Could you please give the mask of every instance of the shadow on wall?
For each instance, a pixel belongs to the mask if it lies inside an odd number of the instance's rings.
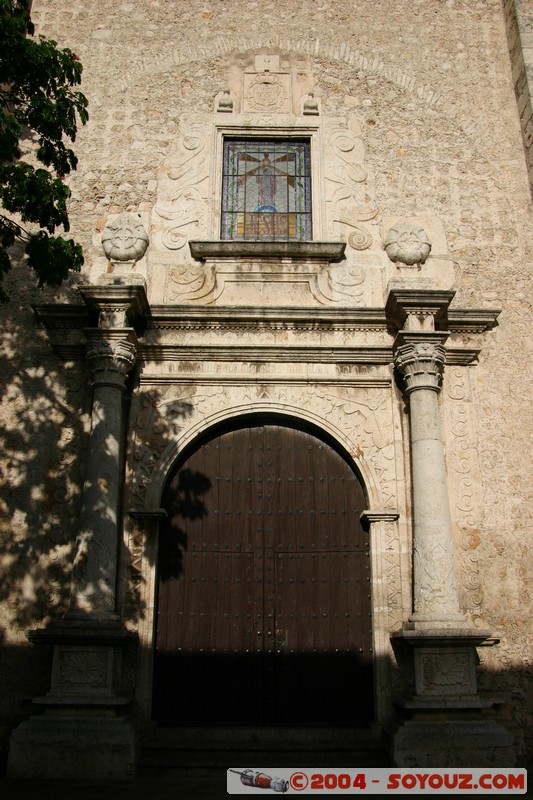
[[[25,640],[25,631],[60,617],[68,610],[73,563],[78,549],[76,540],[85,474],[84,462],[89,439],[92,393],[90,387],[90,376],[83,357],[84,340],[67,328],[51,330],[49,336],[31,309],[31,302],[43,303],[50,299],[46,292],[38,293],[25,285],[21,267],[9,275],[6,284],[14,299],[0,308],[0,374],[2,383],[0,401],[0,440],[2,456],[0,463],[0,625],[6,632],[6,640]],[[158,432],[157,456],[174,438],[173,421],[159,414],[155,400],[151,412],[151,429]],[[201,479],[183,475],[180,490],[192,514],[202,514],[201,503],[192,496],[202,492]],[[105,470],[124,471],[124,464],[118,462],[114,442],[110,442],[109,451],[102,453],[100,482],[105,482]],[[57,341],[64,349],[73,341],[76,360],[64,361],[53,352],[50,339]],[[132,373],[126,384],[124,418],[125,425],[135,377]],[[145,611],[137,596],[129,598],[138,620]],[[131,563],[131,554],[120,545],[122,563]],[[73,299],[82,314],[85,307],[78,296]],[[105,416],[102,412],[97,424],[105,425]],[[86,325],[95,325],[97,321],[87,317]],[[83,568],[83,560],[78,552],[79,567]],[[102,576],[108,564],[101,564]],[[110,513],[104,504],[102,514]]]
[[[87,414],[86,378],[80,365],[63,364],[52,354],[45,335],[31,315],[31,309],[13,302],[1,310],[3,328],[0,350],[0,373],[2,380],[0,435],[3,456],[0,465],[0,499],[2,515],[0,549],[2,576],[0,599],[5,608],[0,623],[11,629],[22,631],[63,610],[69,597],[70,574],[75,542],[75,521],[78,511],[81,481],[81,457],[86,438]]]
[[[70,598],[70,582],[82,479],[83,454],[87,439],[89,399],[84,363],[64,363],[53,354],[47,336],[31,309],[31,303],[48,301],[52,293],[35,290],[26,266],[15,266],[3,282],[13,299],[0,307],[0,444],[2,456],[0,462],[0,627],[3,633],[0,654],[0,739],[5,747],[9,730],[28,715],[30,698],[45,691],[49,681],[51,652],[47,647],[34,647],[26,640],[25,632],[63,614]]]
[[[84,460],[89,439],[92,394],[89,387],[90,377],[83,358],[83,342],[75,339],[76,361],[65,362],[53,352],[49,337],[32,310],[31,302],[40,304],[52,299],[50,294],[27,288],[22,268],[9,275],[6,284],[14,299],[0,309],[0,372],[2,383],[0,406],[0,438],[2,453],[0,464],[0,633],[0,752],[6,749],[10,730],[31,714],[31,698],[45,693],[49,685],[52,653],[50,647],[30,645],[25,635],[28,630],[43,627],[62,617],[68,609],[71,593],[72,568],[77,551],[77,536],[84,475]],[[180,491],[195,515],[203,513],[200,498],[202,478],[183,475]],[[162,453],[173,435],[172,427],[167,431],[168,420],[159,418],[155,407],[153,421],[158,433]],[[141,619],[145,609],[135,585],[129,603],[134,612],[128,619]],[[122,471],[125,466],[116,461],[115,448],[111,446],[109,452],[102,454],[102,465]],[[70,342],[71,331],[59,329],[50,333],[64,345]],[[132,555],[119,540],[121,563],[132,564]],[[135,379],[133,374],[126,387],[124,417],[126,421],[130,393]],[[180,564],[169,564],[168,568],[175,573]],[[96,321],[87,319],[88,326]],[[83,307],[76,297],[73,301]]]

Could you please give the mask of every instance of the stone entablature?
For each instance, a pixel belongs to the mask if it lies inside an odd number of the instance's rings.
[[[392,338],[388,330],[389,311],[382,307],[356,309],[343,307],[335,308],[223,306],[153,304],[142,318],[146,327],[138,342],[138,353],[145,361],[158,363],[160,371],[165,363],[180,360],[224,360],[224,348],[232,347],[227,352],[227,360],[234,362],[236,348],[250,360],[312,362],[314,357],[323,363],[356,364],[390,364],[393,358]],[[92,308],[82,305],[47,304],[34,307],[37,318],[47,327],[53,348],[65,360],[85,358],[85,339],[83,331],[90,323]],[[447,348],[447,365],[466,366],[476,362],[479,352],[479,335],[495,326],[499,312],[488,309],[448,309],[446,330],[450,333]]]

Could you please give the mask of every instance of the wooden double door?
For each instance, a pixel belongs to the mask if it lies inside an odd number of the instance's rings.
[[[369,543],[358,518],[366,503],[360,481],[343,456],[325,441],[310,432],[274,424],[255,424],[226,430],[203,444],[178,467],[163,497],[169,520],[161,529],[158,565],[158,595],[153,714],[161,724],[337,725],[368,722],[373,716],[373,699]]]

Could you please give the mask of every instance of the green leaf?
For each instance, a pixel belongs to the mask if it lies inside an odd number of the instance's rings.
[[[36,273],[39,287],[59,287],[71,271],[79,272],[84,261],[81,247],[71,239],[66,240],[60,237],[52,237],[42,231],[31,237],[26,247],[26,253],[28,260],[28,264]]]
[[[82,66],[75,54],[68,48],[60,49],[54,40],[30,38],[34,31],[29,10],[30,0],[0,0],[0,202],[6,211],[18,215],[22,221],[39,225],[43,230],[36,236],[31,237],[27,250],[29,263],[37,273],[39,285],[58,286],[67,276],[70,269],[80,269],[83,259],[80,246],[72,241],[53,236],[57,228],[69,231],[67,203],[70,192],[62,179],[78,166],[75,152],[65,145],[64,139],[75,140],[79,123],[83,125],[88,121],[87,98],[75,88],[81,82]],[[17,238],[25,238],[25,231],[14,222],[6,223],[7,218],[0,215],[0,280],[10,262],[7,250]],[[44,168],[37,168],[20,160],[21,152],[20,141],[31,136],[37,143],[36,156]],[[5,301],[6,294],[0,287],[0,301]]]

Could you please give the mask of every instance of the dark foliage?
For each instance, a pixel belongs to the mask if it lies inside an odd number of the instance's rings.
[[[71,192],[62,179],[77,167],[77,158],[64,140],[75,141],[78,123],[85,124],[88,118],[86,96],[73,88],[81,82],[82,67],[76,55],[68,49],[60,49],[53,40],[31,38],[35,30],[30,17],[28,0],[0,0],[0,202],[6,212],[14,214],[13,218],[0,213],[0,301],[5,302],[9,297],[1,285],[3,277],[12,267],[9,249],[17,239],[24,241],[28,265],[36,272],[38,286],[58,287],[71,271],[79,271],[84,261],[81,246],[70,239],[54,235],[57,228],[70,229],[66,202]],[[26,147],[43,166],[39,168],[23,160],[21,142],[26,142]],[[37,224],[41,230],[28,232],[22,223]]]

